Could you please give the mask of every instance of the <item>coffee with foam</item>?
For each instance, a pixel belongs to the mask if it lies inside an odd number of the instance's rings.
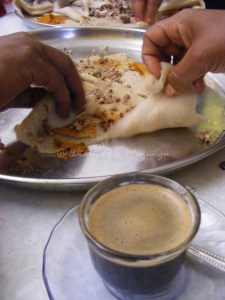
[[[93,205],[90,212],[89,221],[89,229],[92,235],[101,243],[107,247],[120,252],[137,255],[145,255],[166,252],[182,244],[189,236],[193,227],[193,219],[186,203],[178,194],[170,189],[158,185],[150,184],[129,184],[112,190],[100,197]]]

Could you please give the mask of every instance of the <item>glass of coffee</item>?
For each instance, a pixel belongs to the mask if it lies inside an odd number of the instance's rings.
[[[87,240],[91,259],[96,270],[101,277],[105,285],[111,293],[119,299],[125,300],[132,299],[170,299],[166,292],[171,290],[182,267],[184,262],[185,251],[197,232],[200,224],[200,210],[195,196],[183,186],[172,180],[159,176],[141,173],[132,173],[112,177],[94,186],[84,197],[79,209],[79,223]]]

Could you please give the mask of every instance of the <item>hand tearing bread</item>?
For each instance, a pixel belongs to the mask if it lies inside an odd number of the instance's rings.
[[[67,120],[63,120],[56,116],[54,102],[50,94],[47,94],[21,123],[15,127],[17,138],[26,144],[36,149],[41,153],[51,154],[55,154],[62,149],[73,150],[81,154],[88,151],[88,145],[95,144],[107,139],[116,138],[122,138],[166,128],[183,127],[191,127],[197,125],[203,121],[203,117],[197,114],[195,110],[196,104],[196,94],[190,89],[181,95],[172,98],[166,96],[163,92],[164,87],[168,73],[172,67],[170,64],[162,63],[161,77],[158,81],[153,75],[148,72],[145,66],[131,60],[125,53],[105,56],[98,55],[75,61],[76,66],[81,76],[86,96],[86,110],[76,116],[73,112]]]

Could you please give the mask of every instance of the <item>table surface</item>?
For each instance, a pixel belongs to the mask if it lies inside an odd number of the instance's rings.
[[[84,193],[72,192],[59,192],[41,191],[17,188],[10,186],[0,185],[0,299],[3,300],[44,300],[48,298],[42,278],[42,257],[43,249],[52,228],[57,221],[63,214],[67,210],[80,202]],[[223,149],[218,152],[203,160],[183,170],[168,176],[187,186],[195,188],[197,196],[210,203],[225,214],[225,172],[219,166],[220,162],[225,160],[225,150]],[[4,17],[0,18],[0,35],[7,34],[18,31],[28,31],[29,29],[12,12]],[[73,298],[76,300],[90,300],[88,299],[79,299]]]

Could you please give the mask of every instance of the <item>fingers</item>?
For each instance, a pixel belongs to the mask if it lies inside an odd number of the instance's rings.
[[[195,82],[195,87],[198,92],[202,92],[204,89],[204,84],[202,80],[203,77],[205,73],[205,69],[204,62],[202,62],[196,54],[194,47],[190,48],[182,59],[172,70],[169,74],[167,80],[168,84],[170,88],[170,92],[169,94],[167,89],[167,94],[170,96],[181,93],[182,91],[191,86],[192,83]]]
[[[73,66],[70,70],[65,77],[67,84],[70,90],[70,92],[72,107],[76,110],[74,111],[79,112],[83,110],[84,109],[85,99],[85,95],[83,87],[82,82],[77,72],[73,64]]]
[[[40,88],[29,88],[25,90],[15,98],[12,100],[11,105],[13,105],[14,108],[30,108],[35,106],[46,93],[46,92],[44,89]]]
[[[156,78],[160,78],[161,65],[161,61],[171,62],[171,56],[173,56],[174,60],[178,60],[181,56],[183,51],[180,47],[175,44],[171,43],[169,39],[165,36],[164,43],[163,43],[159,41],[154,41],[154,33],[152,30],[153,34],[145,35],[144,38],[143,46],[142,51],[142,58],[150,73],[154,74]],[[158,33],[161,37],[164,35],[163,29],[159,28]],[[159,47],[157,43],[161,45]],[[148,37],[150,36],[151,38]]]
[[[143,21],[150,24],[151,23],[153,22],[158,9],[162,2],[162,0],[132,0],[131,2],[131,6],[135,16],[135,20],[138,21],[136,22]]]
[[[163,52],[163,49],[169,49],[170,45],[172,45],[172,44],[164,29],[163,22],[161,23],[160,21],[161,25],[157,24],[150,27],[144,36],[142,50],[142,58],[149,71],[157,77],[155,78],[159,78],[160,76],[161,65],[161,61],[169,61],[170,57],[167,56],[168,53]],[[171,49],[170,52],[171,54]],[[176,52],[177,54],[177,49]]]
[[[142,54],[142,58],[150,73],[151,73],[158,79],[160,78],[161,70],[161,61],[160,56],[154,55],[152,55],[150,56],[144,53]]]
[[[172,54],[178,62],[178,63],[168,75],[167,84],[165,91],[170,97],[180,93],[189,86],[196,80],[197,80],[195,86],[198,91],[202,91],[204,88],[202,81],[198,81],[197,79],[202,78],[206,72],[205,71],[204,63],[202,63],[202,49],[199,50],[199,43],[190,43],[189,29],[185,30],[185,18],[179,18],[175,16],[158,23],[149,28],[144,37],[142,52],[143,60],[150,72],[154,74],[158,79],[160,76],[161,61],[165,61],[169,62]]]
[[[144,22],[149,23],[149,24],[153,22],[155,18],[157,12],[162,2],[162,0],[148,0],[147,2],[147,6],[145,12]]]
[[[144,62],[149,70],[158,78],[160,74],[160,62],[169,60],[170,55],[174,55],[176,64],[169,74],[167,80],[167,84],[164,91],[170,96],[178,94],[188,87],[194,86],[198,93],[204,92],[204,87],[203,76],[209,71],[216,73],[219,72],[224,72],[225,68],[224,59],[224,46],[225,36],[223,31],[221,31],[221,20],[224,20],[225,12],[218,11],[185,9],[171,17],[157,23],[149,28],[145,34],[143,43],[142,54]]]
[[[55,108],[58,115],[63,118],[68,118],[71,107],[71,101],[70,94],[65,81],[63,77],[54,67],[48,66],[48,70],[45,72],[47,72],[48,80],[45,84],[45,89],[50,92],[53,96],[55,101],[56,106]],[[36,83],[36,81],[34,78],[34,82]]]
[[[66,55],[60,51],[56,49],[46,46],[44,49],[44,53],[56,70],[53,71],[58,73],[54,79],[54,74],[50,77],[51,81],[45,86],[53,95],[56,101],[56,109],[60,116],[69,116],[69,111],[71,107],[78,111],[82,110],[84,105],[84,92],[82,82],[72,61],[69,56]],[[53,81],[56,80],[56,82]]]
[[[131,4],[132,6],[132,10],[133,10],[136,22],[139,22],[144,20],[145,10],[145,0],[132,0]]]
[[[14,103],[16,97],[29,88],[33,84],[40,86],[44,86],[46,90],[52,93],[55,100],[57,113],[62,117],[68,117],[71,107],[79,111],[83,108],[84,102],[84,93],[81,80],[71,59],[64,53],[54,48],[41,43],[29,34],[23,33],[18,33],[2,37],[0,44],[1,61],[0,68],[0,80],[2,84],[1,88],[0,105],[2,107],[18,106],[18,102]],[[27,105],[20,97],[21,105],[23,107]]]
[[[203,93],[205,89],[205,85],[204,80],[203,78],[200,78],[198,79],[193,82],[193,86],[195,87],[197,93],[199,94]]]
[[[28,87],[32,84],[38,86],[42,86],[53,95],[56,105],[56,110],[59,115],[64,118],[68,117],[70,110],[71,103],[69,91],[63,76],[47,59],[37,55],[35,61],[31,62],[30,68],[22,69],[21,74],[23,78],[26,78]]]
[[[7,109],[11,107],[18,108],[30,108],[35,106],[46,93],[46,92],[44,89],[40,88],[29,88],[25,90],[12,100],[6,103],[5,104],[4,106],[0,107],[0,111],[2,111]]]

